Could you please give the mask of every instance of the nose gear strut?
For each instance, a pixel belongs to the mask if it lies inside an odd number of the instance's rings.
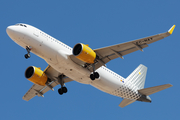
[[[28,53],[23,56],[27,59],[30,58],[30,52],[32,48],[30,46],[26,46],[26,49]]]

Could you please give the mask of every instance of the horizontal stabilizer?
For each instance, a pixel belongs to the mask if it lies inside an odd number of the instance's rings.
[[[120,102],[119,107],[123,108],[124,107],[136,101],[137,100],[124,99],[123,99],[121,103]]]
[[[147,96],[155,93],[168,88],[173,86],[170,84],[166,84],[164,85],[163,85],[152,87],[139,90],[138,91],[140,94],[145,95]]]

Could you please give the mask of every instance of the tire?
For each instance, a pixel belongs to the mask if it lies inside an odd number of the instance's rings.
[[[28,58],[32,57],[30,55],[30,54],[27,54]]]
[[[95,78],[99,78],[99,73],[97,72],[94,73]]]
[[[59,87],[58,92],[61,96],[63,94],[63,90],[60,88]]]
[[[24,56],[27,60],[28,58],[28,54],[25,54]]]
[[[62,89],[63,93],[67,93],[67,91],[68,91],[66,87],[63,87]]]
[[[95,80],[95,75],[93,74],[91,74],[90,77],[91,80]]]
[[[27,59],[30,58],[30,54],[26,54],[23,56]]]

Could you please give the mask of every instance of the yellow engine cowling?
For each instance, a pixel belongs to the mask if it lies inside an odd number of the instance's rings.
[[[35,84],[42,85],[40,86],[45,86],[46,81],[47,83],[48,78],[46,74],[39,68],[32,66],[31,66],[27,68],[25,72],[25,76],[27,79]]]
[[[96,53],[89,47],[87,47],[89,46],[81,43],[76,44],[73,48],[73,55],[77,57],[75,58],[77,58],[84,62],[92,64],[96,58]]]

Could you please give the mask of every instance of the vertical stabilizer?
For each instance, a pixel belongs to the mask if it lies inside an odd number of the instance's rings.
[[[144,87],[146,76],[147,71],[147,67],[141,64],[126,78],[126,80],[128,83],[129,84],[130,84],[137,87],[139,89],[143,89]]]

